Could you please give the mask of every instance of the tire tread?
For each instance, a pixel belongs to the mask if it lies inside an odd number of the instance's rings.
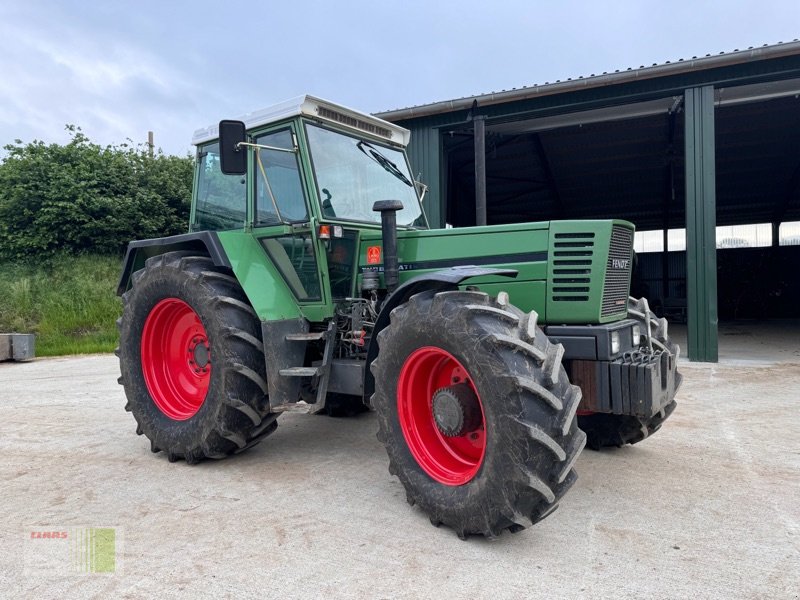
[[[195,464],[205,459],[220,459],[254,446],[277,428],[277,414],[268,412],[267,388],[260,326],[256,314],[230,270],[216,266],[210,258],[190,251],[167,253],[147,259],[143,268],[133,274],[131,289],[123,294],[123,315],[117,324],[121,332],[126,330],[126,319],[130,319],[137,306],[137,289],[147,281],[176,276],[184,278],[187,286],[200,286],[207,291],[206,315],[221,322],[221,338],[213,345],[225,344],[225,351],[215,352],[212,348],[212,363],[215,368],[220,369],[223,393],[220,399],[213,426],[204,433],[198,429],[195,441],[191,447],[163,447],[154,441],[153,436],[158,436],[152,425],[141,418],[134,388],[135,382],[126,381],[124,376],[119,378],[128,396],[126,410],[132,411],[137,422],[137,431],[141,431],[150,439],[152,452],[166,451],[169,461],[183,459],[189,464]],[[119,352],[122,374],[126,372],[124,362],[131,353],[137,360],[138,352],[124,351]]]
[[[515,475],[489,499],[484,498],[476,508],[479,514],[459,516],[447,506],[436,504],[435,498],[412,485],[404,472],[406,459],[400,460],[405,447],[394,433],[392,415],[396,402],[387,391],[391,386],[378,386],[371,402],[378,413],[379,430],[377,436],[389,452],[389,473],[399,477],[410,497],[427,512],[432,523],[449,525],[459,537],[481,535],[492,538],[507,530],[515,532],[530,526],[551,512],[575,480],[574,464],[585,443],[585,435],[578,430],[575,414],[580,398],[580,389],[570,384],[562,365],[563,347],[552,344],[538,328],[536,312],[524,313],[509,303],[506,297],[496,300],[482,292],[453,290],[437,293],[430,291],[417,294],[392,311],[390,325],[378,334],[380,353],[370,366],[377,382],[390,381],[398,374],[389,365],[398,363],[390,357],[412,323],[422,330],[435,329],[437,325],[453,318],[453,327],[475,342],[481,354],[490,358],[497,387],[497,397],[513,396],[521,408],[518,412],[506,412],[504,416],[510,420],[504,434],[508,466]]]

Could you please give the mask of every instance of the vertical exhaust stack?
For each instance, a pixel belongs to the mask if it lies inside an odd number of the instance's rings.
[[[397,235],[396,228],[396,212],[402,210],[403,206],[402,202],[398,200],[383,200],[374,202],[373,211],[381,213],[382,237],[383,248],[384,278],[387,289],[390,293],[394,290],[398,283]]]

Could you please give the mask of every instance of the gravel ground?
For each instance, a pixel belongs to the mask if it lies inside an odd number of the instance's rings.
[[[553,515],[529,530],[492,541],[474,538],[462,543],[450,529],[432,527],[423,513],[407,505],[401,484],[387,473],[387,457],[375,437],[376,421],[372,413],[343,421],[320,416],[284,415],[277,432],[255,448],[232,459],[190,467],[150,453],[147,439],[135,436],[133,419],[125,410],[115,357],[99,355],[0,364],[0,598],[137,597],[412,598],[797,598],[800,593],[800,434],[800,365],[681,364],[685,379],[676,412],[659,434],[639,445],[600,453],[585,451],[577,462],[579,480]],[[45,546],[56,540],[30,540],[30,529],[59,531],[78,526],[117,527],[117,573],[61,576],[35,565]]]

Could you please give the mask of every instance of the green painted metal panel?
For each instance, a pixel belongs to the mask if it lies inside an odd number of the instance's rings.
[[[511,268],[519,271],[516,278],[495,275],[471,279],[464,285],[476,286],[493,295],[503,290],[508,293],[512,303],[524,310],[535,309],[543,319],[546,306],[544,299],[549,222],[449,229],[398,231],[398,253],[400,284],[417,276],[459,265],[476,265]],[[382,245],[380,230],[362,231],[360,244],[359,269],[382,268],[382,264],[375,265],[368,262],[368,248]]]
[[[549,237],[548,222],[433,230],[398,230],[398,261],[400,265],[400,279],[401,283],[422,273],[441,269],[456,265],[487,264],[481,261],[486,257],[501,256],[519,259],[524,255],[541,254],[541,260],[529,261],[490,263],[494,266],[507,266],[520,270],[518,280],[543,280],[546,276],[545,262]],[[362,231],[359,265],[364,269],[371,266],[367,261],[367,248],[371,246],[382,246],[380,230]]]
[[[469,286],[476,286],[491,296],[497,296],[500,292],[504,291],[509,295],[510,303],[526,312],[535,310],[539,318],[538,322],[543,324],[547,322],[545,311],[546,303],[546,283],[542,281],[528,281],[524,282],[506,278],[502,281],[486,282],[484,278],[473,278],[460,287],[463,289]]]
[[[519,275],[514,279],[498,276],[477,277],[467,282],[492,294],[507,290],[513,304],[525,310],[536,309],[542,322],[573,323],[596,323],[617,321],[627,315],[627,287],[620,311],[602,315],[603,288],[606,275],[612,227],[617,224],[632,231],[633,225],[621,220],[544,222],[433,230],[407,230],[398,232],[398,258],[401,283],[422,274],[459,265],[478,265],[516,269]],[[581,277],[587,279],[585,301],[553,301],[552,292],[569,295],[556,289],[548,291],[548,286],[563,286],[561,279],[574,277],[570,274],[553,273],[552,259],[555,252],[576,252],[576,246],[562,247],[566,244],[575,244],[577,238],[570,237],[576,232],[591,235],[591,264]],[[381,246],[380,231],[362,231],[359,254],[359,269],[382,268],[381,263],[368,263],[369,247]]]
[[[254,236],[250,232],[228,231],[218,233],[220,241],[232,266],[235,275],[242,286],[260,320],[289,319],[301,316],[301,312],[293,295],[280,274]]]
[[[685,90],[685,138],[687,262],[688,348],[689,359],[695,361],[716,362],[718,358],[717,276],[716,257],[716,196],[714,106],[714,86],[706,86]]]
[[[626,277],[624,290],[618,290],[614,311],[604,315],[602,310],[606,279],[609,268],[609,250],[614,225],[623,227],[632,233],[634,228],[630,222],[619,220],[590,221],[586,220],[565,220],[550,222],[550,235],[547,278],[549,289],[547,295],[547,321],[553,323],[604,323],[616,321],[627,317],[627,302],[631,276]],[[631,266],[629,262],[621,269],[629,273]],[[631,261],[632,257],[629,251],[623,260]]]
[[[444,199],[445,195],[442,182],[442,151],[441,136],[439,130],[426,127],[413,128],[411,135],[411,142],[407,149],[413,177],[428,185],[428,191],[423,201],[423,205],[430,227],[436,228],[444,227],[445,223]]]

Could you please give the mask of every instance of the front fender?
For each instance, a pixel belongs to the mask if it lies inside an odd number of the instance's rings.
[[[383,303],[370,340],[364,372],[364,401],[368,406],[375,387],[374,377],[370,370],[371,363],[377,357],[379,348],[377,338],[379,332],[389,324],[391,311],[396,307],[405,302],[413,295],[428,290],[438,292],[458,289],[459,285],[465,281],[472,278],[490,275],[498,275],[514,278],[519,274],[517,270],[470,266],[460,266],[425,274],[411,279],[400,286],[390,295],[386,297]]]

